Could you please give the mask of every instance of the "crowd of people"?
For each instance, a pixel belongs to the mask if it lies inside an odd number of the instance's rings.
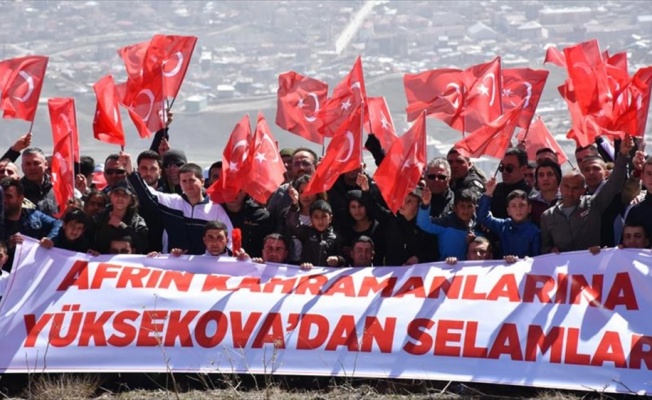
[[[542,254],[586,250],[594,254],[604,247],[648,248],[652,227],[652,163],[629,136],[618,142],[613,159],[606,159],[594,144],[575,150],[577,167],[563,174],[555,152],[547,147],[539,149],[533,162],[521,147],[508,148],[499,165],[501,181],[488,176],[455,148],[427,163],[421,183],[405,198],[397,214],[390,213],[375,182],[363,167],[342,174],[327,192],[309,196],[303,193],[320,159],[311,148],[281,149],[280,154],[286,166],[286,180],[263,205],[242,192],[232,201],[217,205],[206,194],[206,189],[221,176],[222,166],[218,160],[205,171],[199,165],[189,162],[183,152],[169,147],[167,128],[156,133],[151,147],[134,158],[125,152],[109,155],[104,161],[102,189],[92,182],[97,162],[84,155],[76,167],[76,197],[67,204],[57,204],[44,151],[31,147],[31,133],[20,137],[0,159],[0,192],[2,208],[0,222],[0,258],[4,271],[11,271],[13,252],[26,235],[41,241],[39,245],[93,254],[202,255],[213,257],[232,256],[253,262],[294,264],[306,269],[316,266],[344,267],[399,266],[441,261],[451,264],[464,260],[502,259],[507,263]],[[371,150],[378,165],[385,155],[377,139],[370,134],[365,147]],[[241,231],[241,246],[234,248],[230,237],[235,227]],[[65,210],[60,219],[55,218],[62,206]],[[22,178],[16,165],[20,157]]]

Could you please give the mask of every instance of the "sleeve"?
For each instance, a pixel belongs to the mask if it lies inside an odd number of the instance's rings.
[[[283,232],[288,236],[297,236],[298,227],[300,226],[300,217],[299,219],[300,214],[299,207],[295,205],[291,205],[291,206],[285,209],[281,214],[285,214],[284,223],[284,228]]]
[[[551,252],[552,247],[554,247],[554,242],[550,230],[548,226],[548,219],[553,215],[547,214],[550,209],[542,214],[541,221],[541,229],[540,233],[541,237],[541,245],[540,254],[547,254]]]
[[[21,153],[12,149],[11,150],[11,146],[4,154],[0,159],[1,160],[5,159],[9,159],[12,163],[15,163],[19,157],[20,157]]]
[[[177,209],[181,209],[180,202],[184,201],[178,194],[170,194],[156,191],[145,183],[137,172],[135,172],[127,176],[128,181],[131,185],[136,193],[140,205],[148,210],[148,212],[157,212],[159,205],[164,205],[171,208]]]
[[[417,226],[427,233],[438,235],[444,232],[445,228],[433,222],[430,217],[430,206],[423,208],[423,206],[420,206],[418,211],[417,218]]]
[[[49,231],[46,236],[47,238],[52,239],[57,236],[62,226],[62,222],[59,220],[49,216],[41,212],[36,211],[44,229]]]
[[[134,232],[133,236],[134,244],[135,249],[138,254],[147,254],[148,246],[148,236],[149,230],[144,220],[141,216],[138,216],[138,220],[132,229]]]
[[[616,195],[619,193],[626,179],[627,172],[626,171],[627,165],[629,158],[620,154],[618,154],[614,168],[611,174],[602,188],[591,200],[591,207],[596,207],[600,213],[604,212],[611,203]]]
[[[157,131],[154,136],[152,142],[150,146],[150,149],[158,154],[158,149],[160,144],[163,139],[169,140],[169,136],[168,129],[167,127]]]
[[[376,136],[372,133],[370,133],[367,138],[365,144],[365,148],[371,152],[375,162],[376,166],[379,166],[385,156],[385,153],[380,142]]]
[[[499,233],[507,222],[507,220],[493,217],[490,211],[491,204],[492,198],[486,195],[482,195],[480,198],[479,205],[477,213],[477,219],[479,223],[485,226],[494,233]]]

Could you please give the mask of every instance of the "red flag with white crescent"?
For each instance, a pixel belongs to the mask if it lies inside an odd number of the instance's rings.
[[[362,130],[361,126],[362,118],[362,110],[359,106],[354,114],[349,117],[347,121],[340,125],[340,129],[331,140],[329,144],[324,157],[319,164],[303,192],[304,195],[314,194],[325,192],[330,189],[340,175],[347,172],[352,171],[361,167],[362,159],[361,153],[362,149]]]
[[[332,95],[325,103],[318,113],[318,118],[321,124],[319,130],[324,136],[331,137],[340,130],[341,126],[346,125],[349,118],[362,106],[367,104],[367,98],[362,66],[362,59],[358,56],[351,70],[335,88]]]
[[[364,126],[365,130],[369,130],[369,126],[371,126],[371,132],[367,133],[373,133],[379,140],[383,149],[389,149],[397,136],[391,115],[384,97],[368,97],[368,113],[365,114],[365,119]]]
[[[47,100],[53,137],[53,144],[55,145],[62,140],[68,140],[67,136],[71,135],[72,151],[72,157],[75,162],[79,162],[80,158],[78,128],[76,118],[76,111],[74,98],[51,98]]]
[[[422,112],[421,117],[417,119],[410,129],[401,136],[395,140],[376,171],[373,177],[390,210],[396,215],[405,198],[418,184],[427,161],[425,113]]]
[[[462,74],[462,79],[465,85],[467,95],[465,96],[464,109],[462,112],[465,132],[472,132],[482,127],[487,123],[494,121],[502,114],[502,78],[500,56],[489,62],[475,65],[464,70]]]
[[[93,127],[94,137],[99,140],[108,143],[125,146],[125,137],[121,117],[119,111],[119,102],[114,80],[112,75],[106,75],[97,82],[93,86],[97,99],[95,116],[93,122]]]
[[[495,120],[485,125],[468,135],[463,139],[457,142],[454,146],[463,155],[467,157],[479,158],[480,156],[485,155],[501,159],[504,157],[505,152],[511,145],[511,140],[518,122],[519,116],[523,104],[522,102],[519,106],[501,115]]]
[[[264,205],[275,190],[283,183],[284,179],[285,167],[282,159],[279,154],[279,150],[275,139],[262,113],[259,113],[251,150],[251,169],[255,174],[251,173],[247,174],[244,190],[248,194],[255,200]]]
[[[324,136],[318,132],[319,122],[317,116],[321,106],[325,103],[328,93],[328,84],[312,78],[303,76],[293,71],[279,75],[279,86],[277,94],[277,105],[276,124],[283,129],[291,132],[317,144],[323,144]]]
[[[408,105],[406,110],[408,117],[408,121],[415,121],[425,109],[427,115],[441,120],[460,132],[463,128],[461,113],[464,108],[466,89],[462,80],[462,70],[456,69],[436,69],[416,74],[405,74],[403,80]]]
[[[601,110],[605,112],[607,117],[610,117],[610,109],[604,105],[609,101],[613,101],[613,97],[610,90],[606,67],[597,40],[593,40],[564,48],[564,52],[569,79],[576,97],[577,102],[583,115],[587,115],[591,113],[599,113]]]
[[[0,70],[0,82],[4,85],[0,88],[1,94],[0,101],[0,109],[4,110],[3,118],[20,119],[33,122],[38,104],[48,62],[48,57],[40,56],[28,56],[3,61]]]
[[[166,35],[157,34],[153,36],[150,42],[145,55],[143,66],[143,76],[146,80],[150,73],[163,82],[163,97],[169,99],[175,99],[185,77],[198,37],[192,36]]]
[[[251,157],[252,135],[249,116],[245,115],[235,126],[223,151],[222,166],[222,173],[219,179],[210,186],[207,192],[213,202],[218,203],[222,203],[233,201],[243,187],[248,178],[251,167]]]
[[[528,68],[511,68],[507,69],[502,69],[502,100],[503,112],[513,108],[522,101],[524,102],[523,109],[519,121],[518,126],[527,130],[534,115],[544,88],[549,72],[546,70],[536,70]]]

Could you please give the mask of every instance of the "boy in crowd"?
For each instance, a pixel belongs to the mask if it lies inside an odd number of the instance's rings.
[[[57,235],[52,240],[45,238],[41,241],[41,246],[48,248],[54,247],[67,250],[84,253],[90,249],[90,243],[84,233],[88,225],[88,220],[84,212],[78,208],[70,207],[63,216],[63,226]]]
[[[478,221],[499,237],[501,247],[506,258],[513,260],[514,256],[519,258],[532,257],[541,254],[541,236],[539,227],[528,219],[532,208],[529,203],[528,194],[521,190],[514,190],[507,195],[507,210],[508,218],[494,218],[490,211],[493,193],[497,186],[495,176],[486,182],[486,193],[480,198],[477,217]]]
[[[333,267],[345,265],[345,261],[342,255],[342,243],[341,239],[334,231],[331,224],[333,214],[330,204],[324,200],[316,200],[310,207],[310,225],[301,225],[291,228],[294,234],[300,242],[302,247],[301,253],[300,264],[303,269],[309,269],[313,266],[329,266]]]
[[[369,267],[373,266],[374,248],[374,244],[373,240],[369,236],[361,235],[354,241],[351,252],[351,259],[352,261],[350,266],[355,267]]]
[[[423,190],[422,197],[422,203],[417,215],[417,226],[426,232],[436,235],[438,239],[440,261],[444,260],[449,257],[456,257],[461,260],[465,260],[467,251],[467,236],[472,233],[475,227],[474,215],[476,207],[477,198],[474,192],[469,189],[465,189],[455,195],[453,211],[444,217],[435,219],[430,217],[430,210],[431,192],[427,187]]]
[[[134,254],[134,246],[133,241],[131,237],[127,235],[121,236],[123,235],[117,235],[111,239],[109,253],[114,255],[123,254]]]

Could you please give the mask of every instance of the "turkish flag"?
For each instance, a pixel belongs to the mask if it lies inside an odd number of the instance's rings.
[[[277,144],[265,119],[262,113],[259,113],[251,151],[251,170],[256,172],[247,174],[247,180],[244,186],[244,190],[255,200],[264,205],[273,192],[283,183],[284,179],[285,167],[283,161],[279,155]]]
[[[408,105],[406,110],[408,115],[408,121],[413,121],[419,117],[422,111],[426,109],[427,115],[441,120],[452,126],[457,125],[459,117],[463,109],[465,92],[465,88],[462,79],[462,71],[458,69],[437,69],[415,74],[405,74],[403,80]],[[459,120],[459,130],[463,129]]]
[[[277,94],[277,105],[276,124],[283,129],[291,132],[317,144],[323,144],[324,138],[318,131],[319,123],[317,118],[321,105],[325,103],[328,93],[328,84],[312,78],[303,76],[293,71],[279,75],[279,86]]]
[[[367,103],[367,99],[363,73],[361,57],[358,57],[355,62],[351,70],[335,88],[331,98],[328,99],[318,114],[318,118],[322,125],[318,129],[324,136],[331,137],[339,131],[342,125],[347,123],[348,119],[359,108]]]
[[[128,77],[127,82],[128,84],[133,83],[137,86],[139,85],[143,74],[143,64],[146,53],[150,43],[150,41],[145,41],[120,48],[117,52],[119,56],[123,59]]]
[[[20,119],[33,122],[38,104],[48,62],[48,57],[42,56],[28,56],[3,61],[0,67],[0,83],[4,83],[1,88],[0,107],[4,111],[3,118]]]
[[[249,116],[245,115],[235,126],[223,151],[223,160],[222,173],[219,180],[213,183],[207,191],[212,201],[216,203],[222,203],[233,201],[244,186],[251,168],[251,158],[252,136]]]
[[[614,121],[611,127],[613,131],[618,131],[629,134],[633,136],[643,137],[645,130],[650,104],[650,92],[652,85],[652,67],[646,67],[638,70],[618,95],[614,104]]]
[[[566,68],[566,57],[563,52],[554,47],[549,47],[546,51],[546,53],[543,64],[551,63],[558,66],[562,68]]]
[[[119,111],[119,102],[114,80],[112,75],[106,75],[93,85],[97,100],[95,116],[93,122],[93,127],[94,137],[99,140],[108,143],[125,146],[125,137],[121,117]]]
[[[416,120],[412,127],[394,142],[376,171],[373,178],[377,185],[390,210],[395,214],[402,205],[405,198],[418,184],[427,161],[425,112],[422,112],[421,117]]]
[[[340,129],[331,140],[329,144],[324,157],[319,164],[307,185],[304,189],[304,195],[315,194],[325,192],[330,189],[340,175],[347,172],[360,168],[362,163],[362,129],[361,125],[362,121],[362,110],[359,108],[345,123],[340,126]]]
[[[468,157],[478,158],[483,155],[503,159],[505,152],[511,145],[511,139],[518,122],[523,103],[518,106],[501,115],[495,120],[485,125],[468,135],[463,139],[457,142],[454,146],[462,154]]]
[[[50,163],[53,191],[59,207],[59,213],[55,216],[59,217],[65,212],[67,201],[74,198],[74,161],[79,162],[79,146],[74,98],[53,98],[48,100],[48,106],[52,130],[53,142],[54,146],[51,165]]]
[[[602,57],[597,40],[592,40],[577,45],[565,48],[564,52],[567,62],[566,66],[570,80],[572,84],[572,89],[575,93],[577,102],[583,115],[587,115],[591,113],[597,113],[609,109],[603,106],[608,102],[612,96],[609,86],[605,63]]]
[[[75,162],[79,162],[80,158],[78,128],[76,118],[76,111],[74,98],[50,98],[48,101],[48,106],[53,135],[53,142],[55,146],[60,140],[67,140],[67,135],[71,135],[72,151],[72,157]]]
[[[487,63],[475,65],[463,71],[462,75],[462,79],[467,89],[462,115],[464,118],[464,126],[463,131],[472,132],[478,129],[491,121],[495,121],[502,113],[502,75],[501,70],[500,57],[496,57],[495,59]]]
[[[518,126],[527,130],[533,117],[541,96],[546,81],[549,73],[547,70],[535,70],[527,68],[512,68],[508,69],[502,69],[502,100],[503,112],[513,108],[524,100],[523,110],[519,120]]]
[[[160,77],[151,77],[141,83],[139,90],[135,95],[131,93],[132,98],[129,103],[122,103],[128,110],[130,118],[136,127],[140,137],[145,138],[150,137],[151,134],[165,127],[166,107],[166,103],[163,93],[163,86]]]
[[[365,119],[364,126],[366,130],[370,126],[371,131],[367,133],[373,133],[379,140],[383,149],[389,149],[397,136],[395,128],[384,97],[368,97],[368,113],[365,114]]]
[[[162,35],[153,35],[146,52],[143,65],[143,76],[146,81],[150,73],[156,79],[160,79],[163,84],[163,94],[164,98],[176,98],[181,85],[184,79],[198,38],[194,36]]]
[[[548,148],[553,150],[557,154],[559,165],[565,163],[568,159],[565,153],[543,122],[540,116],[537,115],[532,124],[530,125],[529,130],[522,130],[516,135],[519,142],[524,141],[526,151],[528,155],[528,160],[532,161],[536,161],[536,152],[542,148]]]

